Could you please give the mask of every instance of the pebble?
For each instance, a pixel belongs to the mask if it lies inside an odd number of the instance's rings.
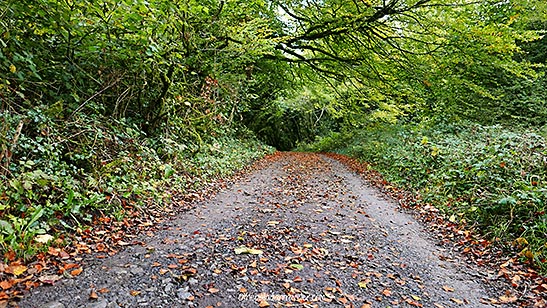
[[[179,289],[177,292],[177,295],[179,299],[185,300],[189,299],[193,294],[189,292],[187,288],[183,289]]]
[[[90,303],[85,306],[87,308],[107,308],[108,304],[107,300],[103,298],[101,299],[100,299],[95,302]]]
[[[41,307],[44,308],[65,308],[64,304],[63,304],[59,302],[51,302],[46,304],[45,305]]]

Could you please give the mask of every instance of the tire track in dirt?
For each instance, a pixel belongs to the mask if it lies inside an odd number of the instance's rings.
[[[74,279],[66,280],[54,286],[37,288],[20,303],[20,307],[89,307],[93,308],[116,307],[491,307],[488,300],[503,295],[497,281],[465,262],[453,252],[441,248],[416,220],[409,215],[398,211],[394,203],[366,185],[364,181],[337,161],[317,154],[285,153],[268,166],[251,174],[197,207],[165,225],[164,230],[152,237],[142,238],[146,245],[129,247],[123,252],[104,260],[90,259],[83,273]]]

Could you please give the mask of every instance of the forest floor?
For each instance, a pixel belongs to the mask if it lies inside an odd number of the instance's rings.
[[[516,299],[510,292],[511,288],[497,272],[486,265],[480,267],[467,259],[455,244],[440,240],[426,225],[420,222],[407,210],[402,210],[396,202],[371,186],[366,180],[335,159],[319,154],[281,153],[237,180],[207,200],[198,201],[192,208],[165,222],[156,231],[140,235],[122,251],[106,258],[89,255],[84,258],[83,272],[71,279],[63,279],[52,285],[35,288],[18,302],[19,307],[61,308],[78,307],[101,308],[112,307],[494,307],[517,307]]]

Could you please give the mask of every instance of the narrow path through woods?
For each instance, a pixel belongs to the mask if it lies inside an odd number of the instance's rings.
[[[168,222],[163,231],[142,239],[146,245],[129,247],[121,253],[106,259],[90,259],[82,274],[53,286],[37,288],[20,303],[21,307],[43,307],[50,308],[73,307],[262,307],[441,307],[491,307],[488,300],[503,295],[503,290],[484,271],[467,264],[454,252],[439,247],[425,229],[409,215],[399,211],[394,203],[367,186],[363,179],[335,160],[318,154],[286,153],[267,166],[248,175],[210,200],[199,204],[192,210]]]

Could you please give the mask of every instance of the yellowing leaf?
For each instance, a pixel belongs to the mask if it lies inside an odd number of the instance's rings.
[[[10,69],[9,67],[11,73],[15,73],[17,70],[15,66],[16,65],[11,64],[13,65],[10,65]]]
[[[22,265],[11,266],[11,273],[12,271],[13,275],[18,276],[22,274],[27,271],[28,268],[26,266]]]
[[[130,293],[132,296],[136,296],[142,293],[140,292],[142,291],[131,290]]]
[[[358,284],[359,287],[362,288],[367,288],[367,282],[365,281],[360,281]]]
[[[240,254],[251,254],[255,255],[262,254],[263,252],[262,250],[254,249],[243,246],[239,247],[234,249],[235,253],[239,255]]]

